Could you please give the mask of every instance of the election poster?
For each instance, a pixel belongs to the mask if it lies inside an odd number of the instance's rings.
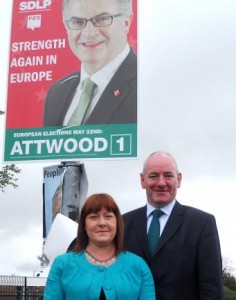
[[[60,165],[49,166],[43,168],[43,204],[44,202],[43,217],[44,220],[43,225],[43,238],[47,238],[50,231],[52,225],[58,214],[61,214],[66,217],[76,222],[78,221],[80,211],[83,204],[87,196],[88,188],[88,182],[87,175],[85,169],[84,164],[77,163],[73,162],[64,162]]]
[[[63,1],[49,0],[14,0],[12,10],[11,36],[10,40],[6,121],[4,161],[9,162],[86,159],[128,158],[137,157],[137,124],[138,108],[137,85],[137,0],[132,0],[132,8],[116,6],[119,1],[101,1],[106,7],[100,9],[96,1],[86,1],[87,8],[83,6],[84,1],[76,0]],[[84,81],[88,76],[93,82],[94,86],[90,96],[85,92]],[[86,94],[86,100],[82,100],[82,94]]]
[[[61,208],[62,196],[62,187],[63,177],[65,170],[66,169],[62,168],[58,165],[54,166],[52,166],[43,168],[43,203],[44,203],[43,216],[44,221],[43,224],[43,237],[46,238],[48,234],[54,219],[55,219],[57,213],[60,213]]]

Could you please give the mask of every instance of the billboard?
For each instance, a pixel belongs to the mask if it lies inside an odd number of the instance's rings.
[[[128,158],[137,156],[137,0],[133,0],[133,16],[123,12],[109,4],[105,11],[100,11],[93,0],[85,5],[91,5],[89,12],[79,5],[78,0],[63,1],[69,4],[62,8],[62,1],[44,0],[13,0],[9,64],[7,105],[4,162],[18,161],[53,160],[71,160],[81,158]],[[82,103],[83,84],[82,79],[90,76],[95,85],[91,99],[80,121],[71,123],[71,117],[79,104]],[[79,36],[84,36],[79,50],[75,44]]]

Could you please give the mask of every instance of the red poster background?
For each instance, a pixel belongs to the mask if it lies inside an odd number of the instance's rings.
[[[45,97],[50,86],[55,81],[67,74],[80,68],[80,63],[70,49],[67,40],[66,32],[62,20],[62,15],[61,0],[30,0],[26,1],[18,0],[13,1],[11,34],[9,64],[8,85],[7,110],[7,116],[6,129],[43,127],[43,109]],[[25,42],[55,40],[62,40],[65,39],[66,47],[62,48],[56,47],[56,48],[36,50],[27,50],[21,49],[19,45]],[[133,0],[133,19],[128,38],[131,46],[137,53],[137,0]],[[51,80],[44,79],[35,81],[25,82],[17,82],[16,77],[29,72],[29,76],[35,76],[40,72],[51,72]],[[41,22],[40,27],[27,28],[28,18],[41,18]],[[46,64],[46,56],[51,56],[56,57],[56,64]],[[44,62],[40,65],[33,65],[32,61],[35,57],[41,57]],[[19,60],[28,60],[27,64],[20,65]],[[18,47],[13,48],[15,42]]]

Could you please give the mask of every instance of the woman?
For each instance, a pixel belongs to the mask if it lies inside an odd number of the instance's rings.
[[[84,299],[99,300],[103,299],[110,300],[114,300],[118,299],[127,300],[155,300],[155,295],[153,279],[150,271],[143,259],[129,252],[123,251],[123,221],[118,206],[110,195],[106,194],[94,194],[87,199],[81,211],[78,229],[77,239],[74,251],[58,256],[53,263],[46,284],[44,295],[44,300],[86,300]]]

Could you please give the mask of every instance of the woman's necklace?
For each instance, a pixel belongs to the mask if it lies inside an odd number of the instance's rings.
[[[116,256],[114,255],[112,256],[108,259],[104,260],[100,260],[94,257],[91,253],[86,250],[85,249],[85,254],[88,260],[89,260],[94,264],[96,264],[102,266],[107,266],[113,264],[116,260]]]

